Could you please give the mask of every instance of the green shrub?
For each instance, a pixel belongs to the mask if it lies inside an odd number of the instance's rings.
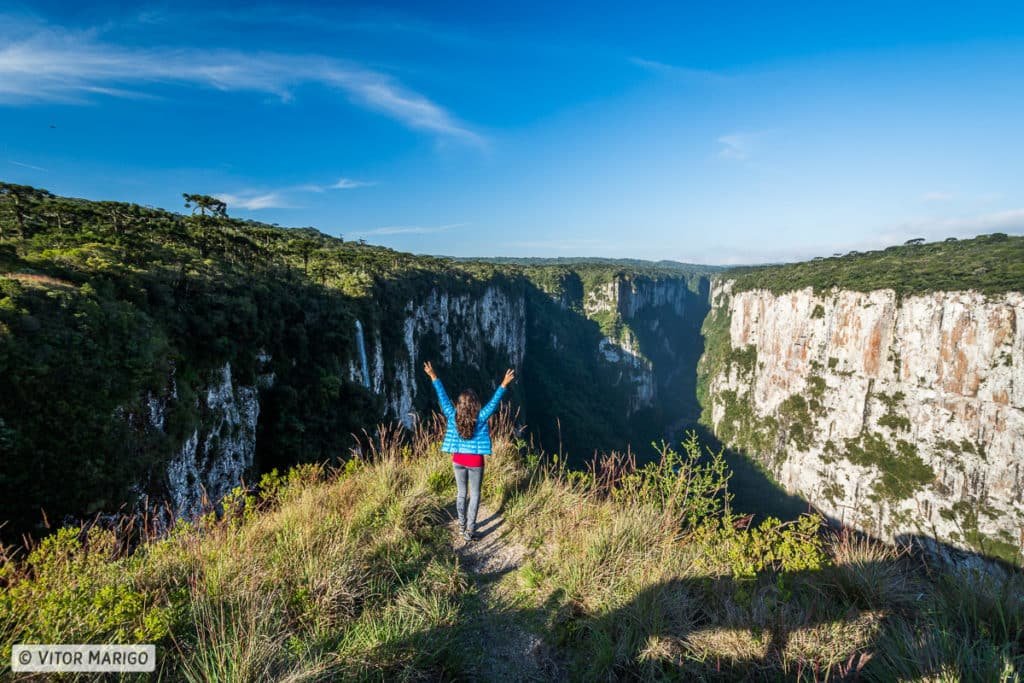
[[[707,459],[703,456],[697,434],[691,430],[682,444],[682,453],[662,443],[658,448],[660,455],[658,460],[647,464],[620,479],[610,493],[614,499],[638,502],[653,503],[677,513],[686,526],[693,527],[703,520],[717,516],[727,507],[731,497],[726,488],[730,474],[724,459],[724,451],[709,452]]]
[[[785,523],[774,517],[768,517],[756,526],[738,530],[735,518],[725,517],[712,519],[701,531],[699,537],[705,543],[706,553],[700,560],[708,570],[715,572],[726,571],[735,578],[752,578],[762,572],[770,570],[792,572],[820,569],[828,563],[820,533],[824,520],[818,515],[801,515],[798,519]]]
[[[11,644],[19,642],[63,643],[163,643],[181,614],[183,595],[179,593],[152,594],[134,585],[127,570],[134,560],[124,559],[111,560],[118,551],[118,542],[114,532],[94,527],[88,531],[83,542],[80,528],[64,527],[44,539],[30,553],[16,575],[14,564],[4,564],[6,587],[0,594],[0,641],[3,645],[2,657],[9,661]]]

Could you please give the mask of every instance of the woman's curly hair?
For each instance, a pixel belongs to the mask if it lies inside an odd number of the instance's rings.
[[[460,436],[466,439],[472,438],[475,432],[478,416],[482,407],[479,399],[476,393],[471,389],[467,389],[460,394],[457,401],[456,412],[456,424],[457,430]]]

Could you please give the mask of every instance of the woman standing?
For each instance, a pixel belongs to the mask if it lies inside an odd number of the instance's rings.
[[[457,406],[453,406],[430,362],[425,362],[424,368],[437,394],[441,409],[447,420],[447,426],[441,450],[452,454],[453,467],[458,491],[456,504],[460,530],[465,541],[473,540],[484,467],[484,456],[491,454],[491,442],[488,424],[488,419],[497,408],[506,388],[515,379],[515,373],[511,368],[506,371],[503,381],[487,404],[481,408],[480,400],[472,389],[465,390],[458,396]],[[468,489],[468,511],[466,508]]]

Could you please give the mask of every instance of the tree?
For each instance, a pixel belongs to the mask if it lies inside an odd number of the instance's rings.
[[[919,245],[925,242],[925,238],[914,238],[908,240],[903,244],[908,245]]]
[[[126,204],[119,202],[106,201],[97,203],[105,214],[109,216],[115,235],[124,235],[128,222],[137,217],[137,205]]]
[[[319,280],[321,285],[325,285],[328,275],[331,271],[328,251],[320,249],[314,254],[312,271],[315,277]]]
[[[310,258],[314,251],[318,248],[319,244],[316,240],[305,238],[297,240],[295,244],[299,253],[303,260],[304,272],[308,277],[309,271],[309,264]]]
[[[208,210],[211,216],[223,217],[227,217],[227,206],[225,202],[216,198],[207,195],[183,193],[186,208],[191,208],[194,215],[198,209],[202,216],[206,216]]]
[[[10,206],[21,237],[29,237],[26,220],[29,216],[31,205],[52,196],[49,192],[28,186],[0,182],[0,197],[5,205]],[[3,222],[0,220],[0,240],[5,237]]]

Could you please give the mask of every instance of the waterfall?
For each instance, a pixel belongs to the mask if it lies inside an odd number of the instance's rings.
[[[357,341],[361,365],[361,370],[362,382],[365,388],[370,389],[370,381],[363,329],[361,322],[358,318],[355,322],[357,337]]]

